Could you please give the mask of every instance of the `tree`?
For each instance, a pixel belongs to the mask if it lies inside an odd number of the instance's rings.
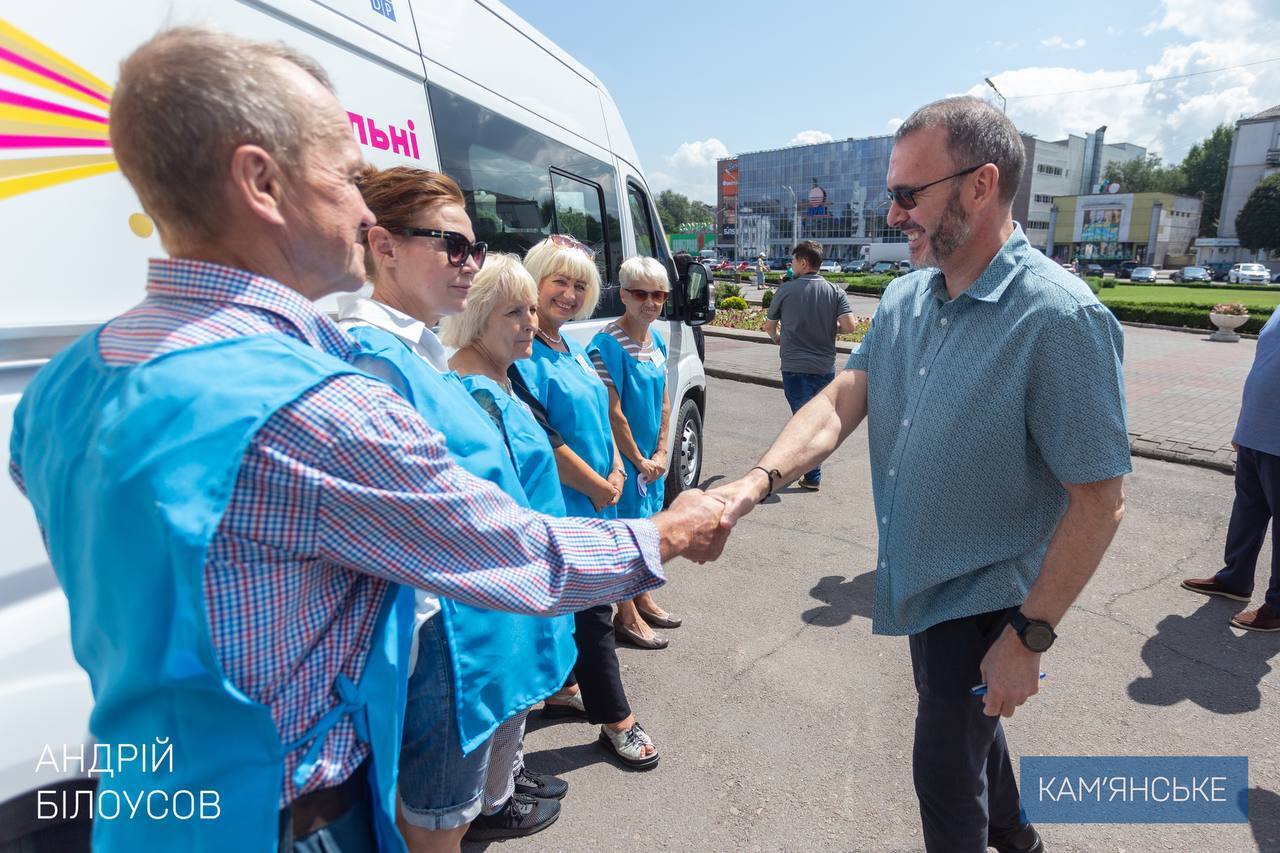
[[[1185,179],[1184,193],[1193,195],[1202,194],[1203,204],[1199,236],[1215,236],[1218,232],[1220,211],[1226,181],[1233,135],[1232,127],[1224,123],[1215,128],[1206,139],[1192,147],[1180,166]]]
[[[1254,189],[1238,214],[1235,221],[1238,238],[1241,246],[1251,251],[1280,248],[1280,172],[1264,178]]]
[[[670,190],[664,190],[657,196],[656,205],[664,230],[668,234],[691,230],[696,230],[696,226],[704,226],[715,221],[714,209],[710,205],[691,199],[680,193]]]
[[[1105,181],[1119,183],[1122,192],[1154,192],[1181,193],[1185,184],[1185,178],[1179,166],[1165,166],[1157,154],[1149,154],[1144,158],[1112,162],[1105,169],[1103,177]]]

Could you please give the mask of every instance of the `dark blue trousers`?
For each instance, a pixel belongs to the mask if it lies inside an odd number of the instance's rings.
[[[1254,590],[1257,559],[1266,536],[1268,525],[1272,526],[1272,561],[1270,578],[1265,600],[1272,610],[1280,614],[1280,535],[1276,535],[1274,520],[1280,509],[1280,457],[1241,446],[1237,452],[1235,480],[1235,496],[1227,536],[1224,557],[1225,567],[1217,573],[1216,579],[1227,588],[1246,595]]]
[[[1020,798],[1000,718],[984,716],[982,698],[971,695],[970,688],[982,682],[979,663],[1004,627],[1012,608],[939,623],[909,638],[918,702],[913,755],[913,775],[920,808],[925,848],[930,853],[986,853],[989,833],[1011,832],[1022,826]]]
[[[782,371],[782,377],[784,394],[794,414],[834,380],[835,373],[815,374]],[[819,483],[821,479],[821,467],[820,465],[805,474],[806,479],[814,483]]]

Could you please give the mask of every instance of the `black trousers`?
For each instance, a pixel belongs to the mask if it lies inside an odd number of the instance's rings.
[[[1275,519],[1280,513],[1280,457],[1242,446],[1238,449],[1235,478],[1235,496],[1228,530],[1224,557],[1225,567],[1217,573],[1216,579],[1225,586],[1242,594],[1249,594],[1253,591],[1257,559],[1266,536],[1268,525],[1272,526],[1272,561],[1270,577],[1265,600],[1272,609],[1280,613],[1280,534],[1276,530]]]
[[[631,711],[621,679],[612,618],[612,605],[599,605],[575,613],[575,641],[578,653],[578,659],[569,683],[577,682],[580,687],[584,705],[589,721],[595,724],[617,723],[628,717]]]
[[[1021,826],[1019,794],[1000,718],[984,716],[982,698],[971,695],[970,688],[982,682],[979,666],[983,657],[1006,623],[1012,608],[940,623],[909,638],[918,702],[913,755],[913,776],[920,807],[926,851],[930,853],[986,853],[989,832],[1012,831]]]

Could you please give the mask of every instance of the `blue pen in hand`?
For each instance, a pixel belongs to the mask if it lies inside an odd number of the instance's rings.
[[[984,696],[987,692],[987,684],[982,683],[970,688],[971,694],[975,696]],[[1042,671],[1039,674],[1039,678],[1042,680],[1046,678],[1046,673]]]

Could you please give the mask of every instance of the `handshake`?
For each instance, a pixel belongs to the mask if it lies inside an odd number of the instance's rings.
[[[768,475],[759,469],[754,469],[741,479],[708,491],[693,489],[682,492],[668,509],[651,518],[661,536],[661,554],[664,561],[680,556],[702,563],[718,559],[733,526],[769,493]]]

